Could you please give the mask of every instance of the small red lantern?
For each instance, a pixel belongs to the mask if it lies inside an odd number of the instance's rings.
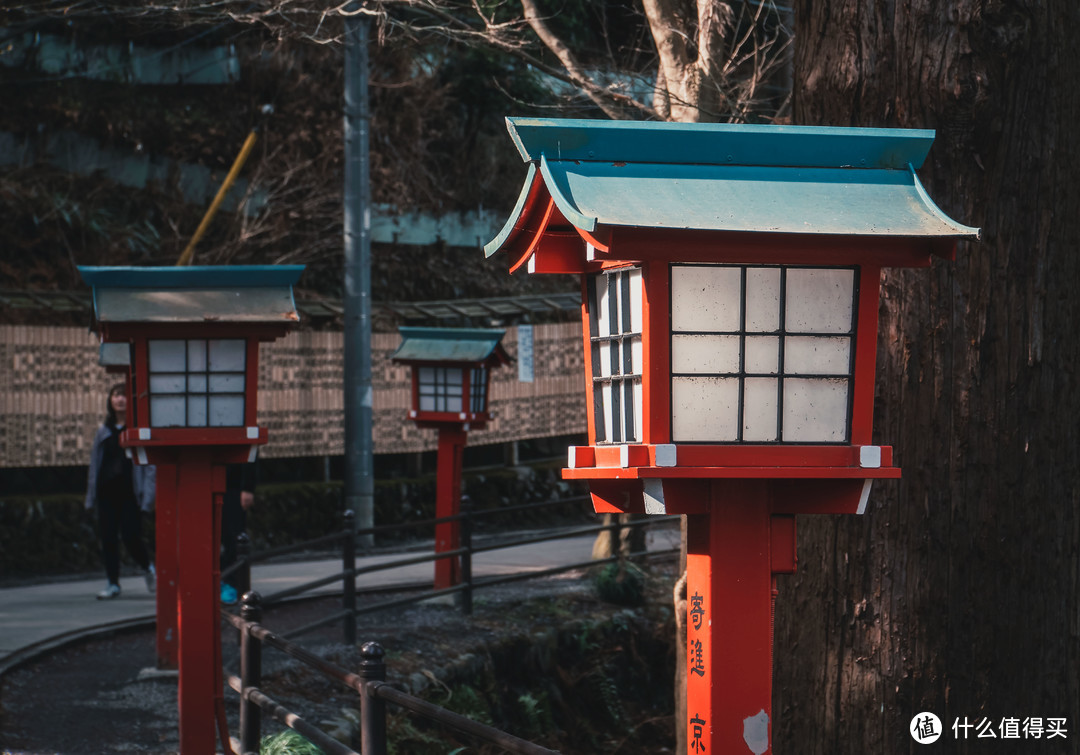
[[[589,446],[571,447],[564,478],[589,480],[595,511],[687,514],[688,645],[687,740],[692,753],[767,752],[771,749],[771,615],[776,575],[795,571],[795,514],[864,512],[873,479],[900,477],[890,447],[873,444],[872,425],[880,274],[886,266],[928,266],[933,256],[952,258],[956,239],[978,239],[978,231],[950,220],[932,203],[915,174],[934,139],[931,131],[528,119],[508,119],[509,130],[529,170],[513,215],[485,253],[506,252],[514,270],[581,275]]]
[[[127,425],[119,441],[138,464],[158,464],[159,518],[175,522],[180,730],[181,749],[185,752],[214,752],[215,706],[221,690],[221,666],[218,644],[219,602],[220,497],[225,488],[225,465],[253,460],[257,446],[267,442],[266,430],[256,424],[259,342],[278,339],[299,321],[291,290],[304,267],[235,266],[231,267],[113,268],[80,267],[81,276],[93,289],[95,327],[104,343],[128,345],[129,393]]]
[[[439,433],[436,506],[436,518],[454,517],[460,513],[462,462],[469,429],[483,429],[491,415],[488,409],[490,370],[511,361],[500,343],[505,331],[494,329],[459,329],[400,327],[402,342],[391,358],[395,362],[410,366],[412,374],[412,402],[409,416],[420,428],[436,428]],[[461,583],[460,563],[456,554],[435,561],[434,589],[445,589]],[[436,524],[435,553],[455,551],[460,547],[460,527],[457,520]]]

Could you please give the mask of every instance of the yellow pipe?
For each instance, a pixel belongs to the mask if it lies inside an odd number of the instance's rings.
[[[257,138],[257,132],[254,128],[249,134],[244,143],[229,172],[189,243],[178,260],[177,266],[186,266],[191,264],[195,246],[204,234],[230,188],[231,188],[254,146]]]

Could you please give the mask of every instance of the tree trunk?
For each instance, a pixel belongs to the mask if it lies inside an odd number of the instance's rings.
[[[935,712],[943,721],[945,752],[1004,752],[952,724],[989,720],[998,739],[1003,718],[1067,718],[1068,738],[1016,743],[1009,752],[1077,752],[1080,739],[1080,600],[1080,515],[1078,350],[1080,213],[1077,181],[1080,59],[1075,52],[1080,6],[1075,0],[832,0],[828,3],[796,2],[795,121],[802,124],[935,128],[938,137],[920,177],[947,214],[984,229],[982,244],[961,244],[955,262],[938,261],[928,270],[887,271],[883,274],[876,441],[895,446],[903,480],[875,485],[865,517],[800,517],[799,574],[781,582],[776,619],[775,751],[787,755],[912,752],[911,718],[921,711]]]
[[[721,0],[696,0],[693,18],[679,0],[643,0],[643,6],[658,54],[657,82],[653,99],[654,109],[665,118],[679,122],[704,122],[718,120],[722,97],[721,67],[725,37],[734,16],[729,3]]]

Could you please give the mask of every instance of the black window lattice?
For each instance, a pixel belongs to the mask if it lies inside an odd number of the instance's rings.
[[[218,426],[242,426],[244,422],[246,395],[246,345],[243,339],[227,339],[223,342],[204,339],[151,339],[148,344],[151,351],[148,368],[151,426],[178,426],[195,427]],[[211,352],[211,343],[230,343],[237,347],[241,362],[233,369],[215,368]],[[171,363],[164,369],[155,361],[153,351],[167,344],[182,344],[182,363]]]
[[[421,367],[419,373],[419,389],[420,407],[421,411],[446,412],[461,412],[462,388],[462,370],[457,368],[435,367]]]
[[[671,332],[673,363],[675,350],[674,339],[683,336],[726,336],[738,339],[738,367],[732,370],[680,372],[673,367],[671,373],[673,383],[680,378],[704,379],[713,378],[738,380],[737,418],[735,423],[736,437],[717,441],[743,443],[762,442],[766,443],[805,442],[800,440],[785,441],[784,413],[785,381],[791,380],[812,381],[816,380],[843,382],[847,396],[847,412],[843,442],[847,442],[850,434],[852,395],[854,372],[858,292],[858,277],[856,268],[819,268],[804,266],[673,265],[672,268],[717,267],[739,270],[739,326],[733,329],[683,329]],[[802,271],[825,270],[846,270],[851,272],[851,320],[842,330],[823,332],[805,329],[791,330],[786,315],[788,273],[793,270]],[[844,372],[819,373],[793,370],[784,362],[790,339],[816,339],[847,342],[847,363]],[[747,270],[776,270],[779,274],[779,287],[777,327],[764,330],[747,330]],[[744,439],[747,380],[775,380],[776,432],[771,439],[748,441]],[[776,338],[776,368],[768,371],[756,371],[747,365],[747,341],[756,338]],[[673,288],[671,295],[673,308],[677,293]],[[674,406],[673,407],[673,434],[675,429]]]

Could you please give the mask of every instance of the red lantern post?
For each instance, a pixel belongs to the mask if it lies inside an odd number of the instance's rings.
[[[915,175],[934,139],[929,131],[526,119],[508,119],[509,130],[529,171],[511,219],[484,251],[508,253],[511,271],[581,275],[589,446],[571,447],[564,478],[589,480],[595,511],[687,515],[687,742],[691,753],[771,753],[772,611],[778,576],[796,570],[795,516],[799,514],[863,514],[873,479],[900,477],[888,446],[873,445],[872,429],[879,281],[883,267],[930,265],[933,257],[952,258],[956,239],[978,239],[978,230],[955,223],[934,206]]]
[[[84,280],[93,287],[95,326],[103,342],[128,344],[130,393],[128,424],[119,441],[136,463],[159,465],[158,520],[175,521],[175,542],[158,543],[160,556],[176,555],[176,615],[179,679],[180,742],[184,753],[213,753],[215,724],[223,699],[219,638],[219,596],[220,496],[225,490],[225,465],[253,460],[258,445],[266,444],[266,430],[257,426],[258,342],[278,339],[298,321],[291,290],[303,267],[79,268]],[[173,492],[162,488],[175,481]]]
[[[163,463],[157,465],[156,481],[155,530],[155,564],[157,585],[155,597],[156,613],[156,633],[157,669],[179,669],[178,588],[177,512],[176,493],[178,486],[177,471],[175,465]]]
[[[394,362],[410,366],[412,373],[412,395],[410,417],[419,427],[438,429],[436,518],[457,517],[460,511],[463,456],[469,430],[483,428],[491,417],[488,406],[490,370],[510,361],[500,342],[505,331],[489,329],[458,329],[401,327],[402,342],[392,357]],[[455,586],[461,582],[460,559],[455,555],[436,560],[434,586],[437,590]],[[435,551],[440,554],[455,551],[460,547],[460,524],[454,520],[437,523],[435,533]]]

